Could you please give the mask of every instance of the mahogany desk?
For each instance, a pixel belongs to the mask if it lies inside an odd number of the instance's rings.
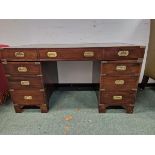
[[[52,90],[47,90],[47,84],[54,84],[58,82],[57,61],[93,61],[93,82],[97,82],[100,84],[98,100],[98,106],[99,112],[105,112],[108,106],[121,106],[125,109],[127,113],[132,113],[133,111],[137,88],[145,47],[138,46],[134,45],[118,44],[79,44],[75,45],[71,44],[54,44],[52,45],[31,45],[27,46],[15,47],[3,48],[0,53],[0,57],[4,67],[6,76],[8,78],[10,94],[13,101],[14,107],[17,113],[21,112],[27,106],[36,106],[40,108],[41,112],[48,112],[48,100]],[[98,69],[99,71],[99,75],[95,74]]]

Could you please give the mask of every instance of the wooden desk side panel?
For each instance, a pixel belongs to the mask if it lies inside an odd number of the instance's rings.
[[[42,69],[43,79],[44,80],[44,84],[57,84],[58,82],[58,73],[57,62],[55,61],[51,61],[53,62],[41,62]]]

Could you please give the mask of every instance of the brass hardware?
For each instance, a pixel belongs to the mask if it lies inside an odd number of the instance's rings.
[[[12,75],[6,74],[5,75],[6,77],[10,77]]]
[[[123,85],[125,81],[123,80],[115,80],[115,84],[118,85]]]
[[[145,48],[147,46],[140,46],[140,48]]]
[[[27,72],[27,68],[25,67],[18,67],[18,72]]]
[[[102,63],[108,63],[108,61],[102,61]]]
[[[101,74],[101,76],[106,76],[108,74]]]
[[[42,77],[44,75],[35,75],[38,77]]]
[[[24,52],[15,52],[15,56],[21,58],[25,57],[24,56]]]
[[[24,99],[27,100],[32,100],[32,96],[24,96]]]
[[[39,65],[41,63],[39,62],[35,62],[36,65]]]
[[[101,91],[105,91],[105,89],[100,89]]]
[[[9,89],[9,91],[14,91],[14,89]]]
[[[137,90],[136,88],[134,88],[130,90],[134,91],[138,91]]]
[[[7,60],[6,59],[2,59],[2,64],[7,64]]]
[[[143,62],[143,58],[138,58],[137,63],[142,63]]]
[[[119,51],[118,54],[118,56],[128,56],[129,55],[129,51]]]
[[[126,66],[120,65],[121,66],[116,66],[116,70],[119,71],[125,71],[126,70]]]
[[[113,100],[122,100],[124,98],[121,96],[113,96]]]
[[[21,81],[21,85],[25,86],[30,85],[30,82],[28,81]]]
[[[55,52],[47,52],[47,56],[51,58],[56,57],[57,57],[57,53]]]
[[[84,53],[84,57],[93,57],[94,56],[94,52],[92,51],[85,51]]]

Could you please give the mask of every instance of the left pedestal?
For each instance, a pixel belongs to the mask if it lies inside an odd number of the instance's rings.
[[[5,70],[6,77],[8,78],[9,88],[11,96],[14,106],[16,113],[20,113],[22,112],[24,108],[31,107],[39,107],[42,113],[47,113],[48,111],[48,103],[46,95],[46,88],[44,87],[44,83],[43,78],[41,64],[40,62],[8,62],[4,61],[2,62]]]

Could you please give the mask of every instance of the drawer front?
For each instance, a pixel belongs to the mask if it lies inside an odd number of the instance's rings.
[[[135,95],[134,93],[122,92],[107,92],[101,91],[100,94],[100,104],[114,105],[129,104],[134,104],[135,100]]]
[[[14,89],[31,89],[29,88],[34,89],[40,89],[44,88],[43,84],[42,77],[25,77],[21,76],[23,77],[19,77],[13,76],[15,77],[8,77],[9,87],[9,88]]]
[[[130,62],[130,63],[121,62],[121,61],[116,62],[112,61],[114,62],[101,63],[101,74],[112,75],[139,75],[141,67],[141,63],[134,63]]]
[[[37,50],[35,49],[22,49],[18,48],[20,49],[12,48],[14,49],[4,49],[2,52],[3,59],[12,60],[21,60],[19,61],[24,60],[36,60],[37,58]]]
[[[110,48],[104,48],[103,51],[103,58],[106,60],[117,60],[132,59],[143,58],[144,54],[145,48],[135,47],[121,47],[115,48],[117,47],[112,48],[112,47]]]
[[[14,104],[23,105],[38,105],[43,104],[45,103],[45,99],[44,92],[42,92],[39,90],[15,90],[13,91],[9,91],[11,92],[11,96]]]
[[[138,79],[140,78],[136,77],[130,77],[132,76],[128,77],[129,76],[123,77],[115,77],[105,76],[101,76],[100,87],[101,91],[102,89],[107,91],[118,90],[136,90],[138,83]]]
[[[6,74],[19,75],[29,75],[33,74],[31,75],[36,75],[37,73],[37,75],[41,74],[41,67],[40,63],[36,62],[38,63],[32,62],[9,62],[6,64],[4,64],[5,72]]]
[[[54,48],[50,49],[39,49],[39,55],[40,59],[51,60],[88,60],[101,59],[102,55],[102,51],[101,48],[67,48],[63,49]]]

